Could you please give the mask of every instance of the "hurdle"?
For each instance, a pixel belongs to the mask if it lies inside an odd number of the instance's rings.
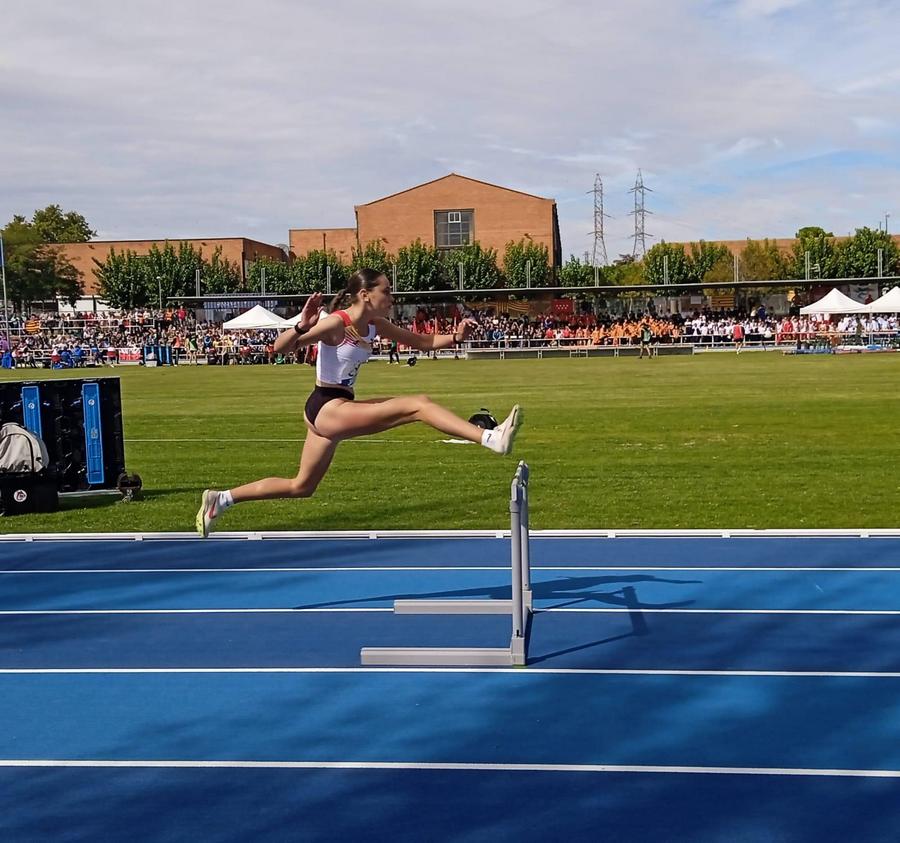
[[[530,565],[528,488],[529,466],[521,460],[511,483],[509,507],[510,523],[511,599],[484,599],[474,600],[456,599],[398,600],[394,602],[394,614],[510,614],[512,626],[509,648],[365,647],[361,649],[361,664],[366,665],[475,666],[524,666],[527,662],[528,620],[533,611]]]

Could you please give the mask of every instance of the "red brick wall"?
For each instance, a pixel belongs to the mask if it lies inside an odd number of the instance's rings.
[[[344,263],[350,263],[353,250],[357,247],[356,228],[337,228],[333,229],[290,229],[289,234],[290,251],[297,256],[304,256],[314,250],[331,249],[335,251]]]
[[[429,246],[435,243],[434,211],[474,210],[474,237],[483,247],[496,249],[501,262],[507,242],[530,235],[531,239],[546,246],[552,264],[558,257],[555,253],[554,201],[451,174],[442,178],[356,208],[360,244],[380,239],[388,252],[392,253],[418,239]]]

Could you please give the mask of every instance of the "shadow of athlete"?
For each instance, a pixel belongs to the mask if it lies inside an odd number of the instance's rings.
[[[664,578],[648,575],[630,575],[622,577],[610,576],[588,577],[563,577],[531,583],[534,600],[556,601],[546,608],[560,608],[593,602],[638,610],[644,608],[684,608],[694,603],[694,599],[651,603],[638,600],[634,586],[625,586],[608,590],[599,590],[598,587],[623,583],[697,584],[703,581]],[[292,607],[296,609],[328,608],[349,605],[362,605],[408,599],[470,598],[509,599],[511,585],[504,585],[449,589],[427,592],[413,592],[310,603]]]
[[[263,499],[311,497],[326,473],[341,440],[380,432],[418,420],[447,435],[480,444],[497,454],[510,454],[523,415],[516,404],[502,424],[492,430],[483,430],[422,395],[355,400],[354,387],[359,369],[370,357],[376,335],[425,352],[446,348],[466,340],[478,323],[463,318],[452,335],[417,334],[392,324],[388,319],[394,304],[389,281],[382,273],[364,267],[351,276],[344,290],[332,299],[330,312],[320,311],[322,296],[316,292],[307,299],[298,322],[279,336],[273,349],[280,355],[316,343],[318,348],[316,385],[306,402],[304,416],[307,430],[297,475],[293,478],[268,477],[227,491],[204,490],[196,520],[197,532],[207,538],[216,519],[235,503]]]

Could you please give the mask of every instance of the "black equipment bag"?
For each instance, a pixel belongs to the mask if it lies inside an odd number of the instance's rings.
[[[13,515],[33,513],[53,512],[58,509],[57,480],[46,471],[36,472],[0,473],[0,515]]]

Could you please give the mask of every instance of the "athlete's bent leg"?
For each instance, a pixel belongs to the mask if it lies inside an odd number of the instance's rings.
[[[213,490],[204,490],[201,499],[201,505],[196,518],[196,529],[203,538],[208,536],[218,516],[227,508],[235,503],[247,501],[280,498],[300,498],[312,496],[330,466],[338,442],[323,437],[308,429],[301,457],[298,475],[293,478],[272,477],[246,484],[224,493]]]
[[[240,486],[230,491],[235,503],[256,500],[283,498],[303,498],[312,496],[321,481],[327,472],[339,441],[326,438],[308,429],[302,452],[298,474],[293,478],[270,477]]]

